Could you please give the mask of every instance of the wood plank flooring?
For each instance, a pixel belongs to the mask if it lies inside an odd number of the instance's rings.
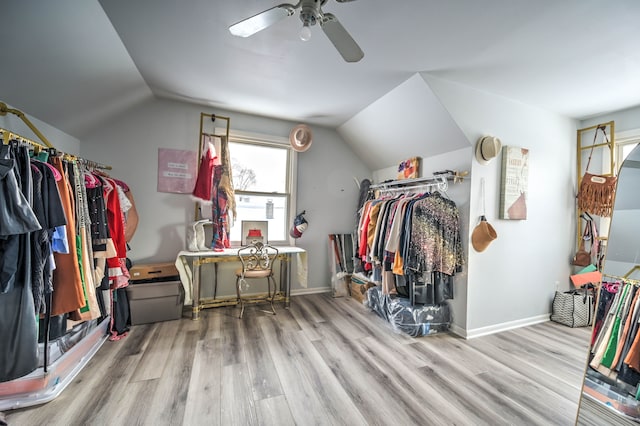
[[[229,307],[206,310],[198,322],[187,319],[133,327],[128,337],[116,342],[106,342],[82,372],[56,400],[44,405],[6,412],[9,425],[415,425],[574,425],[587,351],[589,329],[572,329],[550,322],[469,340],[446,334],[414,338],[394,332],[389,324],[351,298],[332,299],[327,293],[294,297],[289,311],[277,306],[277,316],[264,313],[259,305],[247,307],[243,320],[237,319],[238,308]]]

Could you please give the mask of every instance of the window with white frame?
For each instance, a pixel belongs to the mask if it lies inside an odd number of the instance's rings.
[[[265,240],[274,245],[288,243],[289,227],[295,214],[295,154],[290,147],[286,138],[231,132],[229,139],[229,150],[236,204],[237,216],[230,229],[230,239],[233,245],[240,245],[243,240],[242,231],[242,221],[268,222],[267,235],[263,236]]]
[[[618,172],[622,166],[622,164],[626,158],[631,152],[640,142],[640,129],[629,131],[618,133],[616,133],[616,165]]]

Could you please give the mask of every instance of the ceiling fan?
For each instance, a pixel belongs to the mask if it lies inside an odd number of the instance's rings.
[[[330,13],[324,13],[321,8],[328,0],[300,0],[294,5],[285,3],[271,8],[238,22],[228,27],[231,34],[241,37],[248,37],[274,24],[287,17],[294,15],[297,9],[300,9],[300,16],[303,26],[299,34],[301,39],[305,41],[309,39],[311,35],[310,27],[318,23],[345,61],[350,62],[357,62],[365,56],[362,50],[334,15]],[[350,2],[355,0],[335,0],[340,3]]]

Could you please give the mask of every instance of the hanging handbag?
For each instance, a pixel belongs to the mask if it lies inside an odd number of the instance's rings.
[[[577,266],[587,266],[591,264],[591,253],[585,250],[585,240],[590,239],[591,221],[588,219],[583,232],[583,234],[580,239],[579,247],[577,251],[572,260],[571,264]]]
[[[583,290],[575,290],[564,292],[556,291],[553,301],[552,308],[552,313],[550,319],[555,322],[571,327],[583,327],[591,325],[593,320],[593,303],[594,299],[591,290],[587,289]]]
[[[598,131],[602,131],[606,143],[609,144],[608,136],[605,131],[604,127],[599,126],[595,131],[594,138],[583,178],[581,180],[577,197],[578,205],[579,210],[604,217],[611,217],[617,181],[617,177],[612,175],[610,176],[603,174],[593,174],[588,172],[589,167],[593,152],[596,142]]]

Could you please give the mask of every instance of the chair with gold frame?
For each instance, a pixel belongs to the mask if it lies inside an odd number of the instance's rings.
[[[274,307],[274,299],[276,295],[276,283],[273,274],[273,264],[278,255],[278,249],[272,246],[263,244],[262,242],[254,242],[256,243],[241,247],[238,252],[238,256],[243,266],[235,271],[236,277],[236,288],[238,300],[241,308],[239,318],[242,319],[246,302],[250,300],[253,303],[264,301],[269,302],[271,307],[271,313],[276,314]],[[259,279],[263,279],[266,278],[268,284],[266,297],[246,299],[242,297],[242,292],[248,285],[248,280]],[[273,283],[273,292],[271,288]]]

